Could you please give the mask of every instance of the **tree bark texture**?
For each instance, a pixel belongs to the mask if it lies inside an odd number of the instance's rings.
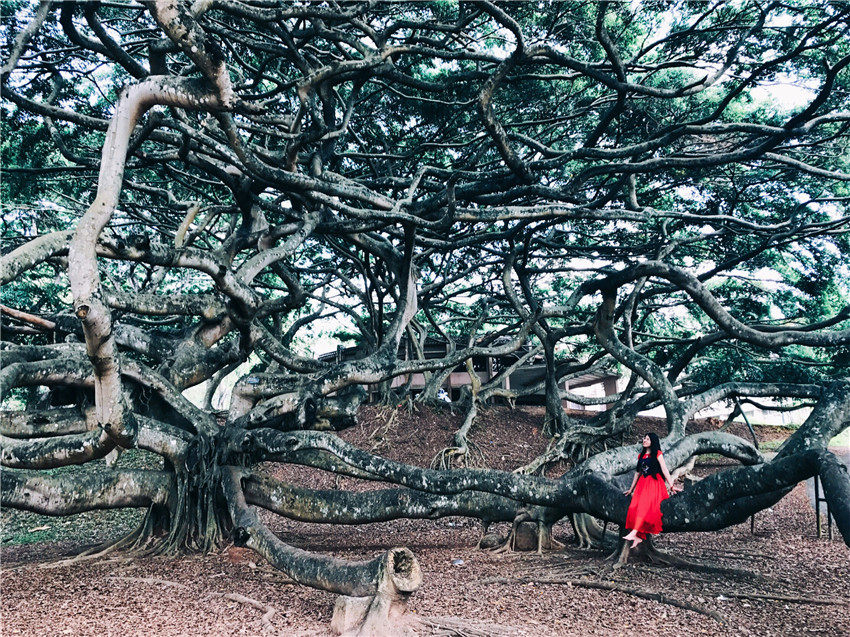
[[[850,427],[850,300],[844,279],[850,265],[850,219],[845,192],[850,141],[846,104],[850,8],[840,3],[679,4],[670,31],[667,8],[623,3],[256,3],[159,0],[136,4],[44,2],[3,17],[11,42],[0,76],[4,115],[4,253],[0,259],[0,451],[3,505],[59,516],[118,506],[147,509],[140,527],[122,545],[159,553],[213,549],[232,540],[255,550],[297,582],[344,595],[334,624],[340,634],[378,634],[402,623],[404,602],[421,581],[415,555],[395,547],[366,562],[350,563],[287,546],[264,525],[255,507],[301,522],[339,524],[453,516],[535,525],[544,544],[553,524],[569,515],[581,543],[598,542],[597,521],[623,525],[629,503],[619,483],[633,471],[639,446],[623,444],[641,413],[664,412],[663,452],[671,472],[716,453],[735,462],[663,503],[665,532],[723,529],[769,507],[801,481],[819,475],[842,538],[850,547],[850,478],[829,443]],[[460,423],[432,468],[414,467],[347,444],[337,432],[357,424],[360,407],[370,399],[413,412],[437,399],[444,387],[455,401],[439,401]],[[512,473],[487,468],[476,442],[492,404],[544,404],[545,451]],[[726,404],[808,414],[771,461],[751,441],[716,426],[696,433],[691,423],[704,409]],[[333,492],[273,479],[259,468],[265,462],[297,464],[382,485],[363,493]],[[806,81],[797,106],[764,100],[779,75]],[[150,453],[158,469],[127,468],[121,458]]]

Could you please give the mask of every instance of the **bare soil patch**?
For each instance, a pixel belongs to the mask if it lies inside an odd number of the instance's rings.
[[[411,599],[411,611],[428,620],[422,634],[443,635],[613,636],[637,634],[678,635],[842,635],[850,633],[850,551],[839,538],[816,538],[814,513],[802,483],[772,509],[756,515],[752,527],[749,522],[719,532],[663,535],[656,541],[659,549],[699,564],[693,567],[659,567],[637,560],[612,573],[604,551],[577,550],[568,521],[555,526],[555,537],[568,546],[560,552],[496,554],[476,549],[480,528],[477,522],[453,517],[435,521],[406,520],[353,527],[308,525],[268,516],[268,522],[284,542],[352,560],[368,559],[393,546],[407,546],[419,557],[425,584]],[[170,558],[131,558],[120,554],[70,564],[61,561],[86,547],[74,540],[2,546],[2,635],[148,636],[219,635],[269,635],[311,637],[328,635],[335,595],[295,585],[248,550],[230,547],[218,553]],[[397,459],[425,466],[449,442],[461,416],[421,409],[414,412],[368,408],[359,426],[342,433],[348,441]],[[471,434],[488,465],[509,470],[521,465],[545,447],[541,408],[489,409]],[[316,474],[302,468],[268,466],[270,470],[313,487],[371,488],[352,479]],[[757,427],[760,442],[784,438],[788,431]],[[109,536],[108,516],[103,514],[103,526],[91,525],[92,543]],[[636,427],[633,438],[661,424],[647,420]],[[709,461],[697,467],[703,474],[716,470],[725,463]],[[4,539],[11,512],[3,511]]]

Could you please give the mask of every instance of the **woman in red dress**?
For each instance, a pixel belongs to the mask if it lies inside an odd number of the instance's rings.
[[[630,488],[623,493],[627,495],[634,494],[629,507],[626,520],[626,529],[631,531],[623,538],[632,543],[630,548],[634,548],[651,534],[656,535],[662,531],[662,516],[660,508],[662,502],[669,497],[668,488],[672,491],[672,480],[664,460],[658,436],[654,433],[647,433],[642,440],[643,448],[639,455],[635,474]]]

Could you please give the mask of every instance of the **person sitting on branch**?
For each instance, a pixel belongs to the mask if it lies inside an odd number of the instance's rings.
[[[662,502],[669,497],[668,490],[672,491],[673,482],[664,460],[657,434],[651,432],[645,435],[642,442],[643,448],[639,454],[636,470],[630,488],[623,493],[627,495],[633,494],[627,514],[626,529],[631,531],[623,538],[632,543],[630,548],[634,548],[650,535],[658,535],[662,530],[662,514],[660,508]]]

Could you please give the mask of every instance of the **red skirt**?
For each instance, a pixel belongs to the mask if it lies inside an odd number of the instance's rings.
[[[625,526],[627,530],[636,530],[639,538],[645,539],[648,534],[657,535],[662,531],[662,514],[660,508],[662,502],[669,497],[663,477],[659,474],[655,476],[639,477],[627,514]]]

